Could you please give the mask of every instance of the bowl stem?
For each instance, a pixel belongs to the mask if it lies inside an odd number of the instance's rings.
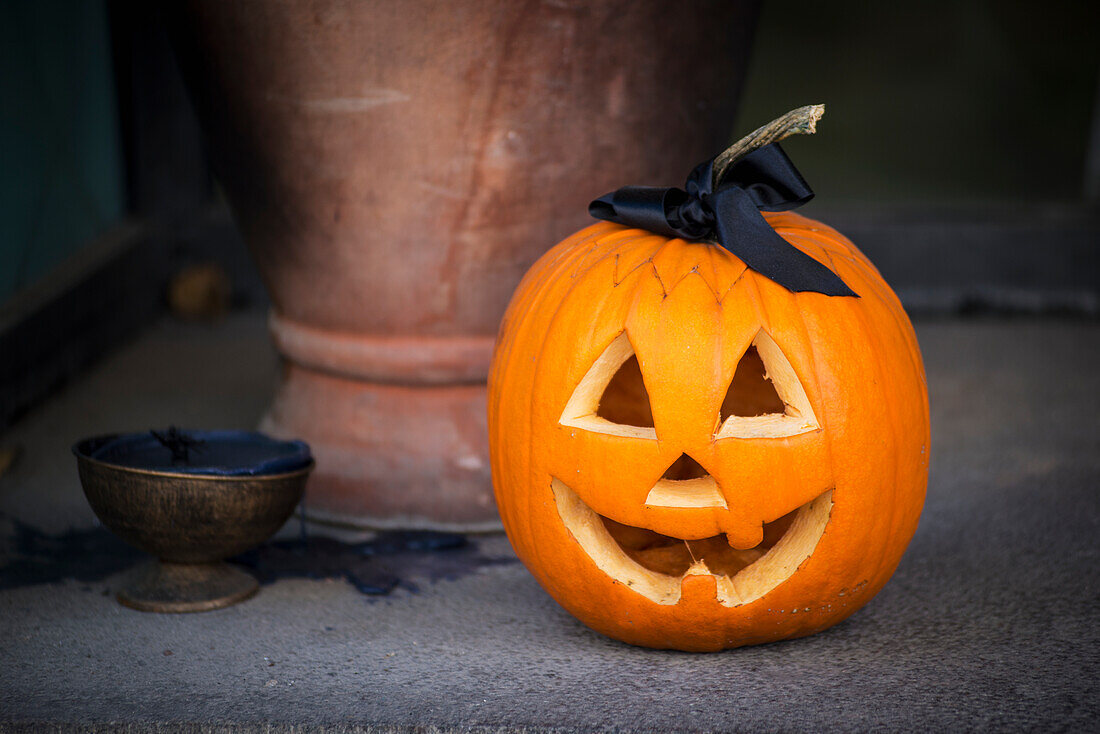
[[[204,563],[176,563],[154,559],[140,567],[130,579],[126,586],[118,592],[117,599],[121,604],[142,611],[174,613],[207,611],[232,605],[251,597],[260,588],[257,580],[248,573],[223,561]]]

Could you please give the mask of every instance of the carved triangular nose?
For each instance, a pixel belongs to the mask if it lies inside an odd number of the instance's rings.
[[[670,465],[662,476],[662,479],[677,481],[708,477],[709,473],[692,457],[683,452],[678,459]]]
[[[646,501],[646,506],[657,507],[702,508],[727,508],[726,502],[719,490],[716,480],[694,459],[685,453],[672,463],[648,494]]]

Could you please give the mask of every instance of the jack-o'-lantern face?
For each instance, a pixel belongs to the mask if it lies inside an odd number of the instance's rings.
[[[909,322],[882,279],[848,241],[815,222],[788,213],[768,219],[791,243],[833,268],[861,295],[860,299],[791,292],[750,271],[726,250],[598,223],[549,252],[521,284],[502,329],[491,377],[489,410],[494,479],[501,515],[517,553],[552,596],[591,627],[634,644],[697,650],[722,648],[808,634],[840,621],[868,600],[888,580],[916,526],[926,481],[927,405],[921,365]]]
[[[623,448],[650,466],[638,488],[646,486],[649,476],[664,468],[643,496],[625,498],[623,479],[606,471],[617,464],[594,456],[595,465],[555,473],[551,486],[562,522],[603,572],[658,604],[678,603],[683,579],[689,575],[714,575],[717,602],[729,607],[758,599],[787,578],[814,549],[827,524],[832,505],[832,481],[822,443],[821,429],[805,390],[779,346],[761,329],[740,356],[724,396],[709,395],[695,407],[698,426],[680,426],[680,441],[674,432],[660,445],[654,414],[661,415],[661,407],[651,404],[639,358],[625,331],[615,338],[576,387],[559,422],[570,429],[562,450],[568,452],[581,431],[652,443],[651,447]],[[769,462],[742,462],[750,442],[760,442],[760,450],[781,452],[780,461],[815,468],[784,492]],[[693,345],[697,355],[721,346],[706,342]],[[780,444],[762,439],[803,437]]]

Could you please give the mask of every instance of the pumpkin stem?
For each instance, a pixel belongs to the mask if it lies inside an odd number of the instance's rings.
[[[752,132],[735,143],[716,157],[712,168],[713,182],[716,186],[728,168],[736,161],[755,150],[795,134],[813,134],[816,130],[816,123],[823,115],[826,108],[823,104],[805,106],[791,111]]]

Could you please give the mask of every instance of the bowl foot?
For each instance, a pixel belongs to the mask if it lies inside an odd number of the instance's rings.
[[[154,560],[139,569],[124,588],[118,592],[117,599],[121,604],[142,611],[175,613],[207,611],[233,605],[254,595],[259,587],[258,581],[248,573],[222,561],[210,563],[185,564]]]

